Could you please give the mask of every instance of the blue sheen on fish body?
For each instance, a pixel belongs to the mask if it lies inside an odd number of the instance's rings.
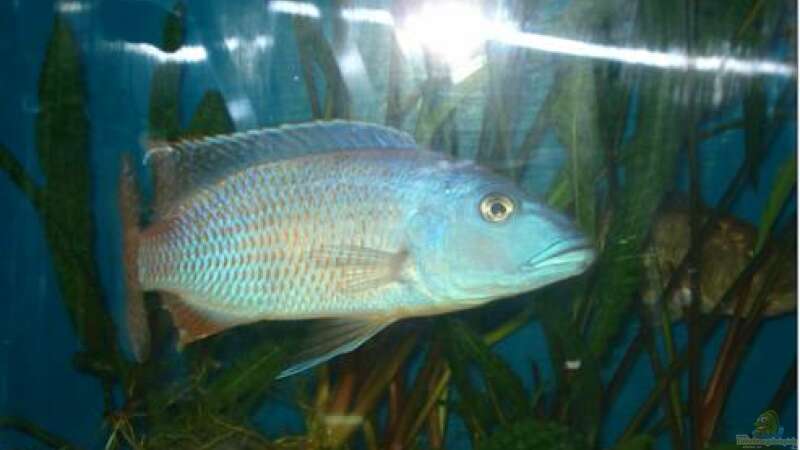
[[[593,261],[594,253],[589,242],[567,219],[520,189],[509,180],[473,164],[449,163],[450,169],[440,173],[441,179],[422,182],[440,184],[436,188],[424,190],[429,196],[422,200],[412,220],[415,235],[413,239],[418,271],[427,289],[439,302],[471,306],[532,290],[583,272]],[[490,195],[501,195],[513,202],[513,211],[504,221],[490,222],[481,215],[480,203]]]
[[[394,321],[409,317],[444,313],[529,291],[583,272],[593,260],[594,250],[568,219],[539,202],[508,180],[472,162],[454,161],[440,153],[419,150],[408,134],[374,125],[335,121],[219,136],[154,151],[156,180],[166,180],[175,193],[155,186],[162,199],[158,220],[140,232],[130,229],[132,220],[127,218],[126,257],[128,261],[129,298],[137,302],[140,291],[161,291],[171,296],[164,304],[172,313],[184,344],[244,323],[268,320],[332,319],[337,323],[319,334],[283,377],[355,348]],[[128,323],[142,324],[142,308],[133,301]]]

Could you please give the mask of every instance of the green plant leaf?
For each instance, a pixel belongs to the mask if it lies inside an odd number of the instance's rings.
[[[161,50],[168,53],[173,53],[183,46],[185,39],[185,5],[180,1],[175,3],[170,13],[166,18],[162,32],[162,43],[160,46]]]
[[[446,322],[444,336],[445,350],[452,372],[452,378],[462,401],[462,411],[466,410],[475,415],[483,429],[489,429],[497,423],[515,420],[525,415],[530,406],[527,401],[528,396],[518,375],[484,343],[482,338],[461,322],[453,320]],[[476,385],[474,376],[476,368],[483,381],[482,386]]]
[[[65,450],[80,450],[80,448],[34,423],[21,418],[15,417],[0,416],[0,430],[12,430],[18,433],[26,435],[33,439],[50,448]]]
[[[768,100],[764,86],[764,80],[758,77],[753,77],[747,81],[749,86],[744,96],[743,106],[744,114],[744,140],[745,156],[749,169],[749,179],[755,186],[758,181],[758,173],[761,163],[766,155],[766,132],[769,122],[767,115],[767,104]]]
[[[75,329],[90,357],[107,360],[104,364],[115,365],[116,339],[112,321],[105,307],[95,256],[95,233],[91,207],[91,183],[89,139],[90,126],[87,112],[86,97],[78,46],[66,21],[57,16],[54,22],[53,32],[48,45],[39,81],[39,111],[36,117],[35,134],[39,160],[46,178],[39,209],[53,261],[60,292]]]
[[[184,71],[183,66],[176,62],[166,62],[159,65],[155,68],[151,82],[149,109],[149,139],[154,140],[176,140],[180,134],[180,103],[181,87]],[[185,38],[184,9],[183,3],[178,2],[166,17],[163,30],[163,41],[161,45],[161,50],[168,53],[174,52],[182,46]]]
[[[637,435],[618,444],[613,450],[649,450],[653,448],[655,442],[652,436],[648,435]]]
[[[774,180],[771,192],[759,223],[755,253],[758,253],[762,248],[782,210],[795,188],[797,179],[797,158],[796,153],[791,159],[785,162],[779,170]]]
[[[575,326],[568,311],[555,298],[574,296],[575,292],[584,291],[577,285],[572,289],[556,288],[544,298],[536,299],[536,316],[542,325],[547,340],[551,362],[557,382],[557,416],[566,418],[571,428],[575,431],[580,432],[586,441],[583,446],[592,447],[597,436],[603,412],[602,401],[604,392],[598,363],[587,345],[575,330]]]
[[[484,65],[465,79],[449,88],[448,92],[437,94],[441,96],[434,106],[426,107],[421,108],[420,117],[418,117],[416,130],[414,134],[418,143],[425,145],[429,145],[435,133],[447,120],[460,104],[479,91],[486,82],[488,75],[488,70]]]
[[[596,218],[595,180],[601,166],[602,144],[599,126],[597,98],[593,63],[585,61],[571,62],[566,63],[560,68],[552,104],[549,105],[550,121],[558,139],[568,152],[567,166],[570,180],[571,202],[579,226],[590,236],[594,236],[594,229]]]
[[[4,171],[9,178],[11,182],[15,184],[20,191],[25,195],[35,208],[41,208],[42,194],[41,189],[14,155],[11,151],[0,143],[0,170]]]
[[[562,210],[568,207],[572,195],[571,188],[571,178],[568,168],[565,167],[560,170],[550,188],[546,197],[547,204],[557,209]]]
[[[676,80],[675,75],[647,73],[641,82],[638,104],[637,128],[632,139],[625,147],[624,152],[628,155],[624,169],[626,176],[625,184],[620,191],[617,208],[610,225],[603,252],[597,264],[596,283],[591,294],[596,298],[594,316],[589,335],[589,344],[598,357],[604,354],[610,346],[610,340],[615,336],[622,325],[634,295],[639,286],[642,270],[641,252],[656,210],[672,181],[682,132],[676,117],[680,117],[679,109],[672,99]]]
[[[271,385],[272,380],[280,372],[284,351],[271,340],[265,340],[242,354],[238,354],[225,368],[209,370],[212,365],[219,365],[217,361],[196,369],[191,377],[182,381],[184,393],[176,396],[176,386],[172,383],[163,386],[153,383],[149,398],[151,415],[158,416],[156,422],[162,421],[177,410],[179,415],[200,409],[217,414],[240,417],[246,416],[250,407],[257,404]],[[191,349],[195,351],[204,351],[207,349]],[[161,389],[155,390],[156,385]]]
[[[728,443],[729,444],[719,444],[707,447],[707,450],[741,450],[742,446],[737,445]]]
[[[259,450],[277,448],[307,448],[309,447],[274,446],[251,424],[242,420],[232,420],[227,417],[218,415],[206,410],[199,409],[179,415],[172,416],[158,423],[157,427],[144,436],[144,442],[125,442],[128,446],[108,448],[131,448],[137,450],[173,450],[206,449],[221,449],[234,448],[238,450]]]
[[[351,111],[350,95],[330,44],[323,32],[320,24],[316,21],[303,17],[298,16],[293,18],[294,33],[298,43],[300,53],[307,52],[305,58],[313,60],[323,75],[325,82],[325,102],[321,109],[321,118],[328,119],[338,118],[343,119],[350,119]],[[311,73],[306,76],[311,77],[311,81],[306,80],[306,85],[309,90],[310,99],[314,99],[316,90]],[[309,68],[309,63],[304,65]]]
[[[204,95],[190,123],[184,133],[184,137],[194,138],[234,132],[235,128],[226,106],[224,98],[220,92],[216,90],[209,90]]]
[[[580,443],[579,439],[574,432],[561,424],[530,419],[525,419],[500,427],[486,439],[482,441],[476,446],[476,450],[509,450],[514,449],[537,450],[576,450],[584,447]]]
[[[678,154],[685,132],[685,104],[675,98],[675,92],[680,92],[688,74],[642,68],[627,68],[621,77],[631,83],[633,99],[630,103],[637,106],[632,137],[623,144],[619,156],[624,182],[619,189],[602,252],[596,263],[594,276],[596,281],[589,295],[593,297],[593,307],[590,313],[591,320],[588,331],[588,344],[599,361],[605,355],[629,314],[629,307],[638,289],[643,271],[641,255],[654,215],[664,195],[672,186]],[[681,30],[685,25],[684,9],[660,2],[643,2],[640,6],[636,28],[637,38],[648,48],[658,49],[667,48],[674,39],[675,30]]]
[[[206,387],[204,397],[202,401],[212,409],[223,413],[243,415],[251,408],[258,405],[264,394],[270,386],[273,379],[280,372],[284,358],[282,350],[271,341],[267,341],[237,358],[235,363],[218,376]]]

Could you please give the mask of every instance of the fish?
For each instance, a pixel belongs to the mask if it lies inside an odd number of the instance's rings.
[[[701,312],[707,315],[716,309],[720,314],[730,316],[735,314],[735,301],[717,309],[717,305],[756,253],[757,231],[754,226],[732,215],[722,215],[718,219],[705,240],[700,254],[701,268],[699,281]],[[643,253],[643,263],[645,270],[642,284],[643,302],[652,310],[657,311],[657,302],[674,271],[687,254],[690,243],[690,212],[687,207],[689,199],[673,193],[664,203],[657,214],[651,232],[651,237]],[[770,287],[765,299],[766,306],[763,312],[765,317],[774,317],[794,312],[797,307],[796,282],[797,273],[793,265],[795,259],[782,257],[775,251],[771,251],[763,267],[755,273],[741,312],[745,317],[763,288]],[[675,291],[667,300],[667,311],[672,322],[681,320],[692,297],[689,278],[686,274],[679,279]],[[769,272],[777,264],[777,277],[766,287]],[[710,217],[706,207],[701,207],[700,216],[703,221]]]
[[[444,154],[420,148],[410,134],[383,126],[359,122],[333,121],[290,125],[153,146],[144,157],[155,178],[155,199],[151,221],[141,227],[141,203],[130,163],[123,164],[120,193],[122,214],[128,327],[137,360],[146,360],[150,345],[143,293],[158,291],[179,332],[179,345],[183,346],[237,326],[267,320],[316,320],[314,331],[278,378],[290,376],[357,348],[391,324],[407,318],[442,314],[474,307],[536,289],[583,273],[596,257],[591,241],[565,216],[542,203],[509,180],[471,161],[456,160]]]
[[[784,428],[780,426],[779,417],[776,411],[771,409],[761,414],[756,420],[753,425],[754,429],[752,433],[753,437],[762,438],[777,438],[783,436]]]

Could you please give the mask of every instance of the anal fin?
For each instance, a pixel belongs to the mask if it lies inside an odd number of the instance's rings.
[[[303,343],[302,350],[290,361],[291,365],[280,373],[277,378],[283,378],[298,373],[325,362],[339,355],[353,351],[362,345],[368,340],[392,323],[395,319],[328,319],[322,320],[315,324],[308,338]]]
[[[163,306],[170,314],[174,324],[178,331],[178,347],[182,348],[187,345],[198,340],[217,334],[228,329],[247,322],[248,321],[234,320],[229,318],[217,317],[210,313],[193,308],[187,304],[177,296],[169,294],[163,295]]]

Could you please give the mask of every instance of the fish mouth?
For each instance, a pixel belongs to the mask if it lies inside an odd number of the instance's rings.
[[[564,277],[583,272],[594,261],[596,253],[589,241],[583,238],[578,238],[574,239],[566,240],[556,242],[535,255],[524,264],[524,269],[530,271],[536,271],[559,272],[566,276]]]

